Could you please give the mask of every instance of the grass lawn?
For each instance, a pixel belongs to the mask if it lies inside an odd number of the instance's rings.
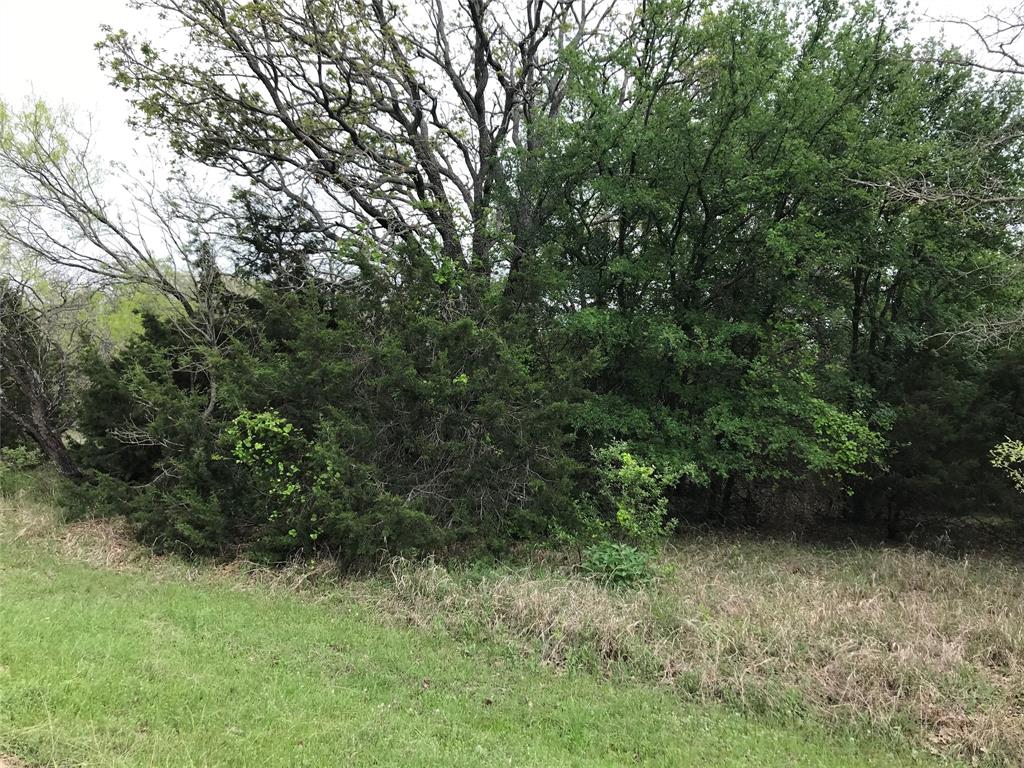
[[[587,674],[555,673],[487,642],[456,641],[437,633],[387,624],[355,601],[302,599],[270,588],[240,588],[229,579],[189,578],[184,568],[110,570],[76,562],[29,538],[16,537],[0,522],[0,763],[67,766],[597,766],[908,766],[928,762],[880,745],[826,736],[819,728],[778,728],[717,708],[684,703],[667,688],[618,683]]]

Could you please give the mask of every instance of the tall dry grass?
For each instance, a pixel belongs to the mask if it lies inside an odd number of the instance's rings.
[[[442,625],[451,632],[482,633],[555,666],[591,664],[610,674],[627,674],[672,686],[691,699],[728,702],[748,712],[791,718],[812,717],[842,727],[852,725],[916,740],[934,752],[999,765],[1024,766],[1024,574],[1016,564],[993,560],[954,560],[933,554],[901,550],[823,549],[742,538],[707,538],[686,541],[663,559],[668,571],[653,587],[638,591],[610,591],[584,578],[529,568],[466,573],[431,564],[393,563],[390,583],[375,593],[379,609],[419,625]]]

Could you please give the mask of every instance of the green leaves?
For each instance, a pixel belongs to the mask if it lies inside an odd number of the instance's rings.
[[[98,445],[135,418],[160,439],[155,446],[114,447],[137,481],[173,489],[174,514],[151,504],[149,518],[227,546],[239,539],[282,554],[316,546],[361,557],[431,543],[495,547],[557,529],[652,549],[677,517],[756,522],[771,516],[790,492],[813,494],[813,513],[850,513],[849,489],[864,505],[925,504],[965,490],[1001,433],[1020,429],[1018,349],[1001,364],[948,334],[1018,307],[1024,176],[1024,97],[1019,86],[977,78],[944,62],[941,48],[913,49],[901,14],[868,3],[656,0],[637,8],[628,25],[576,36],[539,71],[496,25],[487,66],[462,68],[435,47],[446,35],[420,36],[368,3],[312,2],[293,15],[270,3],[218,4],[173,0],[163,5],[189,27],[195,49],[179,58],[114,32],[102,46],[117,81],[130,89],[148,127],[163,129],[182,155],[241,174],[252,184],[232,197],[235,239],[209,263],[234,262],[232,325],[215,355],[160,326],[95,382],[115,385],[101,418],[81,417]],[[626,549],[604,553],[606,571],[635,559]],[[231,460],[204,464],[214,440]],[[507,91],[503,78],[534,78]]]
[[[1008,438],[993,448],[991,452],[991,458],[993,466],[1004,470],[1019,491],[1024,492],[1024,442]]]
[[[654,466],[639,461],[629,450],[625,442],[614,443],[594,452],[597,476],[595,502],[598,508],[606,514],[602,526],[607,533],[614,537],[621,537],[641,548],[652,549],[673,528],[673,521],[667,520],[668,506],[664,491],[678,479],[679,472],[668,475],[660,474]]]
[[[584,551],[581,566],[582,571],[597,580],[613,587],[635,587],[649,581],[654,577],[653,554],[637,547],[627,544],[606,541],[592,545]]]

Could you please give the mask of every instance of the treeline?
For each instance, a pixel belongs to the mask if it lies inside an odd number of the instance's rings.
[[[103,175],[68,117],[40,106],[0,116],[0,230],[15,262],[39,267],[9,271],[3,293],[3,444],[32,440],[77,483],[81,506],[130,514],[142,537],[160,547],[216,554],[244,546],[271,557],[323,550],[355,563],[389,552],[481,549],[536,538],[650,544],[677,522],[800,527],[856,523],[896,536],[913,520],[1020,514],[1022,501],[990,453],[1007,436],[1024,436],[1024,348],[1013,332],[1023,324],[1024,94],[1020,77],[983,73],[959,50],[911,40],[911,22],[899,8],[858,3],[657,0],[636,5],[527,0],[514,9],[486,0],[460,2],[148,0],[189,42],[181,52],[111,29],[99,47],[105,68],[136,105],[138,128],[165,138],[181,161],[167,179],[136,190],[130,216],[104,196]],[[140,333],[106,345],[68,295],[148,295]],[[231,194],[201,195],[189,162],[222,170]],[[995,458],[1012,470],[1011,442]]]

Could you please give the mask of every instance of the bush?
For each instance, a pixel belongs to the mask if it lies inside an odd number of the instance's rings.
[[[0,470],[18,472],[39,467],[43,462],[43,457],[40,451],[36,448],[22,445],[0,448]]]
[[[308,554],[318,550],[327,550],[350,561],[367,561],[383,553],[416,555],[437,545],[440,538],[436,525],[423,512],[382,489],[372,468],[356,461],[345,451],[336,425],[324,420],[310,439],[276,411],[254,412],[244,411],[226,429],[221,442],[231,454],[216,458],[233,460],[254,498],[255,545],[265,554],[284,557],[298,549]]]
[[[588,547],[584,552],[581,566],[583,571],[594,579],[612,586],[632,587],[650,581],[654,575],[652,553],[627,544],[606,541]]]
[[[675,482],[679,474],[662,474],[653,466],[638,459],[623,442],[614,442],[592,453],[594,458],[592,484],[595,492],[584,495],[576,507],[576,533],[561,532],[561,539],[588,543],[581,556],[581,570],[596,580],[614,586],[634,586],[653,579],[653,562],[658,545],[673,528],[676,522],[668,520],[668,502],[664,491]]]
[[[84,439],[74,450],[89,475],[89,507],[97,511],[126,511],[143,540],[197,554],[232,554],[243,548],[276,560],[318,549],[344,559],[377,559],[381,553],[414,555],[457,544],[461,551],[502,549],[511,542],[545,534],[553,524],[569,520],[572,470],[560,400],[529,362],[527,352],[495,328],[473,320],[441,321],[419,304],[337,295],[326,308],[322,295],[313,288],[301,292],[263,291],[232,308],[233,342],[217,355],[194,347],[172,320],[144,317],[143,333],[112,356],[88,355],[83,368],[88,382],[78,423]]]
[[[623,442],[615,442],[593,453],[596,463],[596,492],[592,502],[597,516],[590,524],[591,532],[599,538],[619,539],[641,549],[653,549],[662,538],[672,530],[674,522],[667,519],[669,505],[664,491],[678,479],[678,475],[659,473],[656,468],[638,459]]]
[[[1005,471],[1019,491],[1024,492],[1024,442],[1007,438],[1004,442],[992,449],[991,453],[993,465]]]
[[[31,492],[37,484],[39,473],[35,471],[43,462],[42,454],[36,448],[20,445],[0,448],[0,495],[13,496],[25,491]]]

